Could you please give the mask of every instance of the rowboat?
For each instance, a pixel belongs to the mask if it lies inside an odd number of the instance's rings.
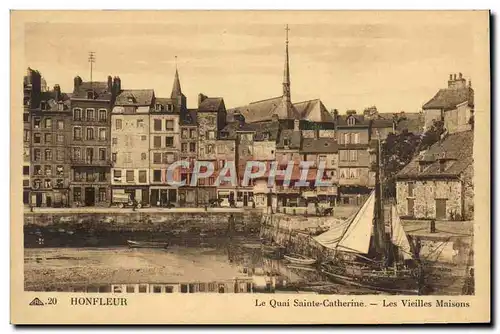
[[[303,265],[311,265],[315,263],[316,263],[316,259],[312,259],[301,255],[299,254],[292,254],[290,255],[284,255],[284,258],[288,261],[294,264]]]
[[[127,243],[130,248],[161,248],[165,249],[169,246],[168,242],[163,242],[143,241],[137,241],[127,240]]]

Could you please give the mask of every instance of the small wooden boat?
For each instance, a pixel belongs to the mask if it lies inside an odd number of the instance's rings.
[[[144,241],[137,241],[127,240],[127,243],[130,248],[160,248],[165,249],[169,246],[168,242],[164,242]]]
[[[284,255],[284,258],[288,261],[294,264],[303,265],[311,265],[315,263],[316,263],[317,260],[303,256],[299,254],[292,254],[288,255]]]

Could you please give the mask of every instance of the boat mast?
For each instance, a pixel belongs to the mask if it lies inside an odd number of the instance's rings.
[[[381,141],[380,134],[377,130],[376,166],[375,185],[375,213],[374,217],[375,221],[374,236],[376,249],[378,254],[386,265],[387,259],[387,243],[385,231],[384,210],[383,202],[382,197],[382,168]]]

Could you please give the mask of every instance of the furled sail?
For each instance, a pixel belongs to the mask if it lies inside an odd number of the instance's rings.
[[[344,224],[334,227],[328,231],[316,237],[315,240],[324,246],[331,249],[336,249],[348,252],[367,254],[369,249],[373,225],[374,214],[375,196],[374,192],[372,192],[368,199],[363,205],[353,218],[347,220]]]
[[[413,258],[410,244],[406,234],[400,220],[396,207],[392,204],[391,211],[392,236],[391,240],[394,245],[397,246],[400,252],[405,260]]]

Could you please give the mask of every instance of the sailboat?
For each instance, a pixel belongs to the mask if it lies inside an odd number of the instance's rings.
[[[377,238],[377,221],[375,211],[375,195],[373,191],[368,199],[356,214],[342,224],[316,237],[315,240],[325,247],[333,251],[333,257],[321,265],[322,272],[332,280],[338,283],[383,292],[398,294],[419,294],[419,274],[420,268],[418,263],[414,258],[408,238],[404,230],[394,205],[391,208],[391,229],[390,238],[385,238],[385,225],[382,220],[383,228],[378,230],[383,236]],[[377,247],[377,240],[386,243],[385,248]]]

